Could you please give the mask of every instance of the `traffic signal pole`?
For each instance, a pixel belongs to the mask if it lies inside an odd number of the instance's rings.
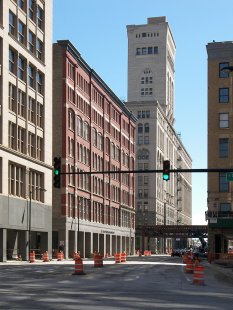
[[[127,173],[163,173],[163,169],[159,169],[151,170],[147,169],[149,170],[128,170],[114,171],[116,170],[111,171],[107,170],[108,171],[89,171],[69,172],[60,172],[61,176],[63,174],[113,174],[120,173],[118,174]],[[208,169],[171,169],[167,172],[172,173],[201,173],[220,172],[232,172],[233,174],[233,168],[210,168]]]

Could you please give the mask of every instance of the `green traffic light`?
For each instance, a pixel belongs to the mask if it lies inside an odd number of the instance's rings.
[[[55,169],[54,172],[55,175],[59,175],[59,170],[57,169]]]
[[[167,174],[163,174],[163,180],[168,181],[169,179],[169,175]]]

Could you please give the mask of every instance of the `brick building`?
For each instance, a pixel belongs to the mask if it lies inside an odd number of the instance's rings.
[[[233,168],[233,122],[232,109],[233,105],[232,88],[232,72],[221,69],[233,66],[233,41],[227,41],[225,42],[212,42],[207,44],[208,64],[208,168],[215,168],[220,169],[229,168]],[[232,178],[228,179],[226,172],[208,173],[208,210],[206,213],[206,218],[208,221],[208,235],[209,251],[212,253],[223,253],[228,251],[228,247],[233,245],[233,198],[232,200],[233,187]]]
[[[53,188],[53,248],[55,252],[60,246],[64,247],[65,257],[71,257],[73,252],[80,251],[83,257],[88,257],[95,251],[99,252],[104,255],[107,253],[111,255],[118,251],[125,251],[129,253],[134,251],[135,233],[135,226],[134,177],[132,173],[98,173],[102,171],[114,171],[133,170],[135,158],[135,118],[121,101],[89,65],[85,61],[70,41],[64,40],[54,44],[53,51],[53,155],[61,157],[62,165],[62,172],[71,172],[71,174],[61,175],[61,189]],[[72,174],[72,172],[94,172],[92,174]]]

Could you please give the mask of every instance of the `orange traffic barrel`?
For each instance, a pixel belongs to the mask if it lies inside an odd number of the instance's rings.
[[[45,262],[49,262],[49,260],[50,262],[49,257],[47,250],[43,255],[42,258],[44,263]]]
[[[34,263],[35,261],[35,251],[31,251],[29,255],[29,259],[30,263]]]
[[[102,256],[99,254],[95,254],[94,257],[94,267],[103,267],[103,256]]]
[[[75,262],[74,271],[73,275],[83,275],[85,274],[83,268],[83,262],[82,258],[78,257],[75,259]]]
[[[121,261],[121,253],[115,253],[115,263],[120,263]]]
[[[187,259],[186,266],[186,271],[185,269],[186,273],[193,273],[193,261],[189,259],[188,261]]]
[[[120,257],[121,262],[126,262],[126,253],[125,252],[121,253],[121,257],[120,255],[121,259]]]
[[[193,283],[195,284],[204,285],[204,267],[200,265],[196,265],[194,266],[194,270]]]
[[[63,252],[61,251],[60,250],[57,254],[57,261],[59,261],[63,260]]]

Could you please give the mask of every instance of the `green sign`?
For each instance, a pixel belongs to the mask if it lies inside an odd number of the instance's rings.
[[[226,178],[227,176],[227,181],[233,181],[233,172],[228,172]]]

